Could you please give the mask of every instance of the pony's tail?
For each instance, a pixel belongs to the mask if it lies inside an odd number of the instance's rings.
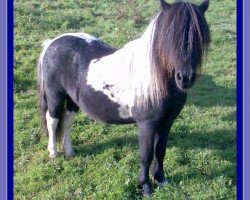
[[[39,60],[37,65],[38,77],[37,88],[37,92],[39,99],[39,105],[40,113],[41,127],[43,132],[47,135],[48,135],[47,124],[46,117],[46,113],[48,109],[47,103],[47,99],[46,94],[44,89],[44,85],[42,69],[42,54]]]

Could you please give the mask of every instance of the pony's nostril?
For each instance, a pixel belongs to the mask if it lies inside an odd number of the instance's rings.
[[[182,77],[180,72],[177,72],[177,73],[176,77],[177,75],[177,79],[178,81],[182,80]]]

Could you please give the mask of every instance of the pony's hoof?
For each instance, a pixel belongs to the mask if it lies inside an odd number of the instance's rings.
[[[56,158],[58,154],[59,153],[54,153],[56,154],[49,154],[49,158],[52,159]]]
[[[168,181],[164,179],[164,180],[160,182],[161,181],[154,180],[154,181],[158,188],[162,188],[169,184],[169,182]]]
[[[143,197],[150,197],[151,196],[153,191],[151,183],[146,183],[142,185],[141,184],[141,189],[142,189],[141,193]]]
[[[65,153],[65,157],[68,158],[74,157],[75,155],[75,153],[73,151],[69,153]]]

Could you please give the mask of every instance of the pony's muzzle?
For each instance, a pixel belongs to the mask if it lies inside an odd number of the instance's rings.
[[[192,87],[196,79],[196,73],[192,71],[193,72],[183,72],[179,71],[175,74],[175,78],[176,82],[178,88],[183,89],[188,89]]]

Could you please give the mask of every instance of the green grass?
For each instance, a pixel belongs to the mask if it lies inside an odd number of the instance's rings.
[[[78,114],[72,129],[73,144],[76,155],[73,159],[65,159],[62,155],[53,161],[48,158],[47,145],[47,139],[40,134],[39,114],[37,109],[38,101],[36,94],[36,63],[42,49],[41,44],[43,40],[54,37],[64,32],[88,32],[116,47],[121,47],[127,42],[141,35],[146,26],[159,9],[157,0],[142,1],[128,0],[119,1],[103,0],[98,1],[76,0],[64,1],[60,0],[54,1],[45,0],[38,3],[34,0],[16,0],[14,4],[15,10],[15,54],[14,66],[15,78],[14,90],[15,94],[14,103],[15,113],[14,128],[15,132],[14,143],[15,147],[14,172],[14,189],[15,199],[139,199],[139,192],[137,188],[137,175],[139,167],[139,156],[136,125],[129,125],[117,126],[98,123],[91,120],[82,113]],[[211,31],[212,41],[208,57],[202,72],[202,76],[188,94],[188,102],[175,122],[172,128],[168,144],[167,153],[164,161],[166,176],[171,184],[160,190],[156,189],[151,199],[188,199],[192,200],[201,199],[236,199],[236,105],[235,84],[236,74],[236,37],[235,0],[211,1],[209,9],[206,14]]]

